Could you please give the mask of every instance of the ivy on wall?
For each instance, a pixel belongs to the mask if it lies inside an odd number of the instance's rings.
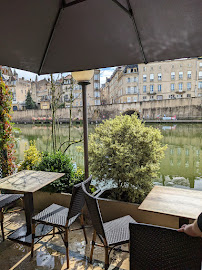
[[[13,129],[11,119],[11,115],[10,115],[12,107],[12,93],[7,85],[3,81],[1,75],[0,78],[0,156],[1,154],[0,161],[0,165],[2,173],[3,178],[4,177],[13,173],[15,169],[16,166],[14,160],[15,162],[14,152],[15,154],[14,145],[14,137],[12,133]]]

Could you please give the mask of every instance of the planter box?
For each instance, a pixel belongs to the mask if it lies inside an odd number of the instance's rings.
[[[168,227],[174,228],[178,228],[179,224],[179,219],[178,217],[155,213],[146,211],[138,210],[139,204],[125,202],[106,199],[100,198],[99,200],[99,204],[104,222],[110,221],[110,220],[121,217],[125,215],[129,215],[134,218],[137,222],[150,224]],[[53,203],[59,204],[65,207],[69,207],[71,198],[71,194],[61,193],[51,193],[38,191],[34,193],[34,207],[37,213]],[[87,213],[87,209],[85,209],[86,215]]]

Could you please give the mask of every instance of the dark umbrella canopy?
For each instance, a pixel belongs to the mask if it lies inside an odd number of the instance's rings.
[[[202,37],[201,33],[202,19],[202,0],[196,0],[79,0],[75,1],[47,0],[14,0],[8,1],[0,0],[1,18],[0,64],[31,71],[40,74],[90,69],[128,64],[143,63],[187,57],[196,57],[202,55]]]

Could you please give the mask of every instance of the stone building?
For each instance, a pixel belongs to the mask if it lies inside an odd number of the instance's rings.
[[[197,65],[199,60],[196,58],[192,59],[183,59],[171,61],[157,62],[151,63],[146,65],[142,64],[138,65],[139,73],[139,83],[140,101],[171,99],[186,98],[190,98],[197,97],[199,93],[197,86],[198,78]]]
[[[72,81],[72,77],[70,73],[67,76],[63,78],[62,86],[62,92],[63,92],[61,100],[65,103],[65,107],[66,107],[70,106],[71,92],[72,94],[72,105],[76,107],[78,106],[82,106],[82,86]],[[95,69],[93,78],[91,80],[89,85],[87,85],[87,104],[90,105],[100,105],[100,70],[96,70]]]
[[[124,67],[118,67],[114,72],[111,77],[107,79],[101,90],[101,104],[125,103],[151,101],[169,99],[192,98],[202,96],[202,58],[193,58],[191,59],[182,59],[171,61],[157,62],[145,64],[133,65],[129,65]]]

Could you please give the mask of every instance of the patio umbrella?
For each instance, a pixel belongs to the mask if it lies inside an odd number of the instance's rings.
[[[201,33],[202,17],[202,4],[201,0],[119,0],[37,0],[29,1],[25,0],[11,1],[0,0],[1,18],[1,32],[0,61],[1,65],[6,65],[42,74],[90,69],[128,64],[134,64],[188,57],[202,56],[202,37]]]
[[[5,65],[41,74],[82,70],[129,64],[134,64],[188,57],[202,56],[202,37],[201,33],[202,17],[202,4],[201,0],[106,0],[27,0],[10,1],[0,0],[1,20],[1,31],[0,60],[1,65]]]

